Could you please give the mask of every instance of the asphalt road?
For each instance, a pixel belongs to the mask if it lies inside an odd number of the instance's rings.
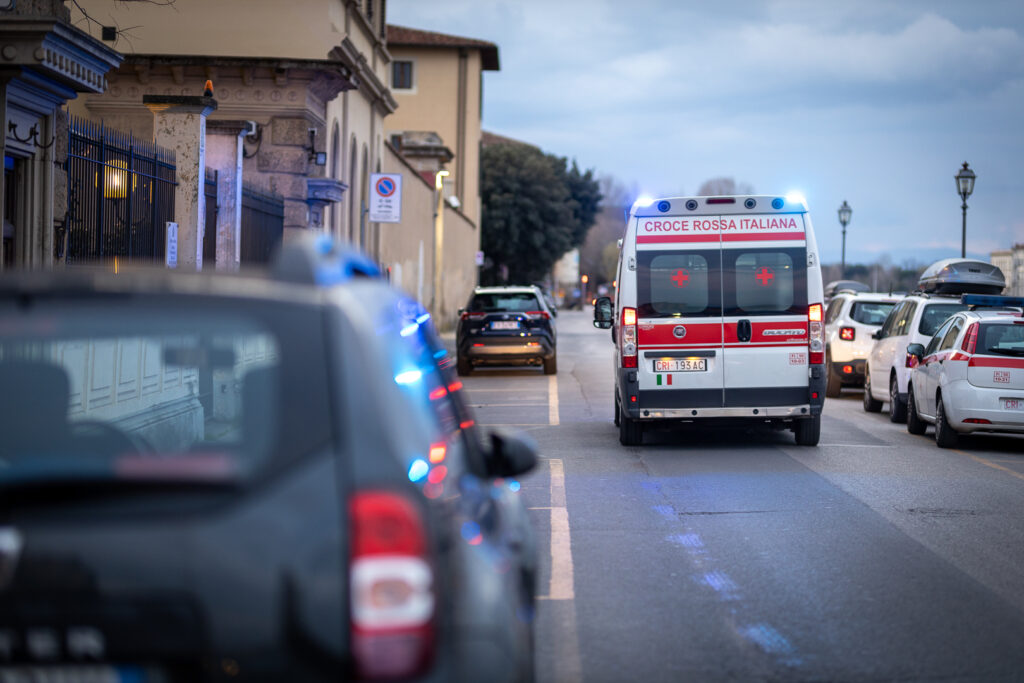
[[[612,349],[608,331],[593,329],[587,312],[563,312],[559,317],[559,374],[550,378],[537,369],[476,370],[464,383],[481,423],[528,431],[539,443],[543,460],[521,484],[541,542],[542,564],[537,615],[537,677],[540,682],[627,681],[1024,681],[1024,439],[980,436],[953,450],[937,449],[930,428],[926,437],[914,437],[883,415],[864,413],[859,390],[827,401],[819,447],[796,447],[791,433],[752,430],[663,432],[648,436],[643,447],[622,447],[612,420]]]

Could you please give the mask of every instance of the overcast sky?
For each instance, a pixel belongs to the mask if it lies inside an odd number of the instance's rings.
[[[692,194],[709,178],[726,176],[751,185],[759,195],[801,191],[807,198],[824,262],[839,262],[841,241],[836,209],[845,199],[854,210],[847,234],[847,262],[870,262],[887,253],[895,264],[960,255],[961,211],[953,177],[966,160],[979,177],[968,202],[968,254],[988,259],[989,252],[1024,240],[1024,3],[1019,0],[959,2],[906,0],[691,2],[664,0],[388,0],[388,23],[488,40],[498,44],[501,70],[484,75],[484,129],[529,142],[654,195]]]

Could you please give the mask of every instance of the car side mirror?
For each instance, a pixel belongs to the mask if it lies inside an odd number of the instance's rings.
[[[874,340],[879,340],[883,338],[882,330],[880,329],[874,332],[871,336]]]
[[[490,447],[486,458],[487,462],[488,474],[493,477],[513,477],[522,475],[534,468],[537,463],[537,447],[534,441],[526,435],[509,433],[504,431],[493,430],[489,433]]]
[[[923,357],[925,353],[925,348],[923,344],[917,343],[909,344],[906,351],[908,356],[913,356],[920,362]]]
[[[613,309],[610,297],[600,297],[595,300],[594,307],[594,317],[593,324],[596,328],[603,329],[611,328],[613,323]]]

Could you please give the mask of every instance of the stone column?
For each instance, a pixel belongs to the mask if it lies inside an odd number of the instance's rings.
[[[175,219],[178,224],[178,268],[202,270],[203,239],[205,224],[205,199],[204,190],[206,122],[206,116],[217,108],[217,102],[212,97],[145,95],[142,102],[154,113],[154,136],[156,144],[176,152],[177,183],[175,194]]]
[[[216,228],[206,233],[207,238],[216,238],[216,269],[221,270],[238,270],[240,263],[241,224],[243,173],[243,137],[251,132],[251,123],[243,120],[209,120],[207,124],[207,165],[218,172],[218,211]]]

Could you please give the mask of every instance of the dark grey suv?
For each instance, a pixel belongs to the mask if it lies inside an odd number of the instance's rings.
[[[164,270],[6,274],[0,286],[0,680],[287,681],[394,679],[425,681],[520,681],[532,679],[532,614],[536,565],[532,533],[513,478],[535,464],[533,446],[513,436],[480,433],[424,309],[376,278],[374,265],[320,243],[289,246],[272,277],[187,275]]]
[[[552,312],[540,288],[530,286],[506,286],[502,287],[480,287],[475,289],[465,308],[461,309],[456,338],[457,350],[457,370],[460,375],[469,374],[474,367],[480,365],[506,365],[519,364],[542,365],[546,374],[552,375],[557,373],[557,341]]]

